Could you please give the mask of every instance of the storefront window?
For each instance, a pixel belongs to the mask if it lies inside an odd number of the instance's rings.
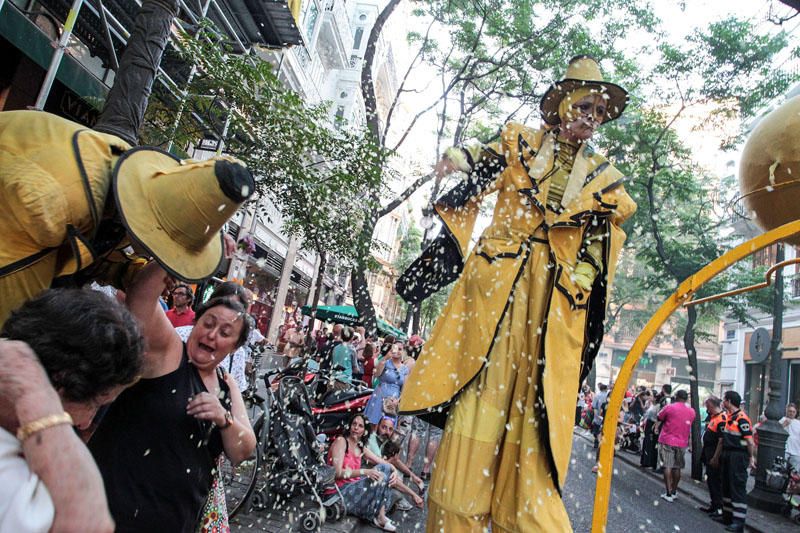
[[[788,401],[793,402],[797,405],[800,405],[800,361],[793,361],[789,367],[789,372],[788,395],[787,394]]]
[[[762,364],[756,364],[750,363],[746,365],[744,408],[751,420],[756,421],[763,410],[766,379],[766,367]]]

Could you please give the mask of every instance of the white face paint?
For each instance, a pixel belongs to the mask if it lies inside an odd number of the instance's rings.
[[[563,125],[561,133],[566,139],[575,142],[582,142],[590,139],[599,125],[604,121],[607,116],[606,100],[600,94],[591,94],[579,100],[572,105],[571,115],[577,117]]]

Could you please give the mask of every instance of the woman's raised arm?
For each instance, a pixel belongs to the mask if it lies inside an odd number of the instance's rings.
[[[160,296],[171,279],[158,263],[153,261],[142,269],[134,279],[126,293],[126,305],[139,323],[147,344],[147,350],[145,354],[145,368],[142,377],[151,377],[153,366],[161,362],[166,354],[177,349],[179,356],[181,341],[158,302]]]

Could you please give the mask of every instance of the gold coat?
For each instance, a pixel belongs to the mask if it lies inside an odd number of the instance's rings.
[[[539,395],[546,414],[545,431],[559,486],[563,486],[572,446],[552,446],[553,442],[571,443],[575,401],[581,379],[587,375],[601,342],[608,290],[614,278],[616,263],[626,236],[620,226],[637,208],[623,186],[624,176],[603,157],[584,144],[577,153],[562,200],[560,214],[545,207],[557,146],[554,133],[510,123],[502,130],[500,142],[486,149],[468,179],[434,205],[443,225],[442,233],[398,281],[397,291],[408,301],[416,303],[458,277],[446,306],[407,381],[399,404],[402,413],[419,415],[440,426],[452,402],[498,354],[492,351],[498,333],[503,329],[513,335],[525,335],[525,328],[536,328],[544,361]],[[550,255],[548,271],[540,274],[551,279],[549,292],[527,295],[541,313],[526,324],[510,324],[510,328],[500,328],[530,255],[544,251]],[[571,275],[578,261],[588,261],[585,239],[589,232],[603,235],[603,265],[595,265],[600,271],[589,292],[574,283]],[[469,255],[468,247],[481,200],[494,191],[498,193],[493,219]]]

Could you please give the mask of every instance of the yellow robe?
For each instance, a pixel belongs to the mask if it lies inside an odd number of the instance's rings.
[[[48,113],[29,111],[10,111],[0,113],[0,251],[0,326],[12,310],[49,287],[55,277],[73,274],[90,266],[97,258],[90,242],[99,226],[111,185],[112,168],[119,154],[130,146],[117,137],[89,130],[78,124]]]
[[[622,185],[623,176],[601,156],[584,144],[577,153],[562,199],[560,213],[545,208],[556,148],[554,135],[512,123],[505,126],[499,143],[472,157],[469,178],[434,206],[444,224],[442,236],[402,276],[397,289],[409,301],[418,301],[457,276],[458,280],[449,300],[404,387],[400,405],[401,413],[422,415],[434,421],[453,408],[435,465],[431,487],[428,531],[482,531],[491,515],[493,531],[569,531],[569,523],[558,493],[563,485],[570,457],[575,400],[581,378],[587,373],[601,341],[606,298],[625,235],[620,226],[636,207]],[[604,261],[589,292],[575,283],[572,274],[578,262],[592,262],[586,237],[601,234]],[[466,260],[470,237],[482,198],[495,190],[498,194],[493,219]]]

